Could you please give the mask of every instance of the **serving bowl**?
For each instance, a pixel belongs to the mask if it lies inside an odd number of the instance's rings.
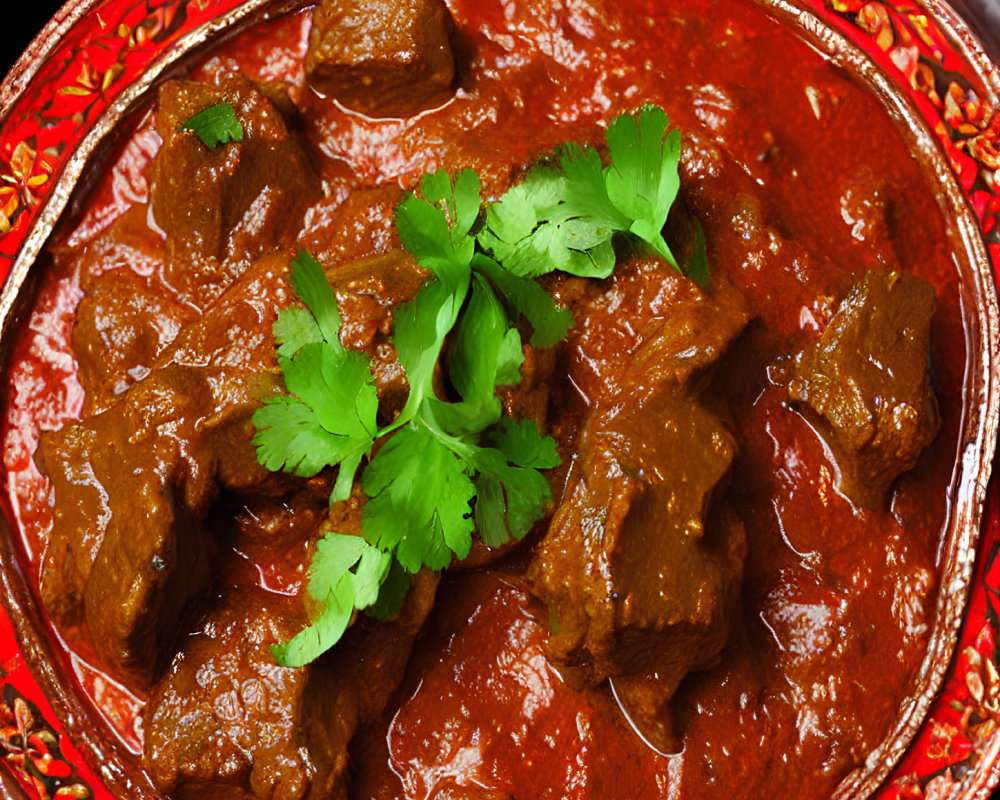
[[[1000,370],[994,360],[1000,347],[992,264],[1000,264],[1000,115],[993,116],[1000,93],[1000,76],[956,14],[941,3],[769,0],[761,5],[867,87],[906,131],[908,140],[941,184],[939,203],[951,219],[953,239],[963,242],[963,299],[972,320],[967,336],[973,356],[967,381],[967,420],[953,487],[949,536],[944,541],[942,588],[931,643],[920,669],[920,689],[901,709],[893,731],[839,787],[838,797],[978,797],[1000,781],[1000,679],[995,642],[1000,633],[1000,496],[987,485],[995,445]],[[11,333],[26,317],[35,279],[31,268],[61,215],[72,207],[75,184],[98,168],[111,145],[115,126],[187,54],[223,38],[262,15],[280,13],[295,6],[253,0],[68,2],[28,50],[0,88],[0,158],[4,163],[0,200],[0,270],[8,276],[0,300],[5,364],[9,358]],[[57,638],[46,624],[28,582],[19,538],[8,531],[1,544],[5,616],[0,621],[3,735],[0,741],[6,791],[34,796],[125,797],[150,794],[149,782],[76,687]]]

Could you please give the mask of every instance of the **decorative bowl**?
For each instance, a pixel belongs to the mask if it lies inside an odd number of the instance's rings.
[[[838,789],[838,798],[983,798],[1000,780],[1000,491],[989,479],[995,445],[1000,387],[1000,340],[993,275],[1000,262],[1000,75],[962,19],[940,0],[761,0],[761,4],[833,61],[858,77],[902,126],[941,182],[941,203],[955,212],[953,223],[972,267],[966,301],[974,311],[970,336],[977,355],[967,391],[977,420],[965,437],[953,499],[956,534],[950,538],[934,639],[921,667],[921,692],[901,709],[894,731]],[[74,186],[101,160],[118,121],[191,51],[208,46],[263,14],[278,14],[300,4],[244,0],[69,0],[33,42],[0,87],[0,273],[7,277],[0,300],[1,358],[10,358],[10,332],[24,317],[33,277],[31,267],[61,215],[71,209]],[[8,501],[0,544],[3,607],[0,623],[0,792],[10,797],[116,798],[157,795],[131,756],[77,690],[58,641],[44,621],[28,580]],[[18,490],[5,471],[9,494]]]

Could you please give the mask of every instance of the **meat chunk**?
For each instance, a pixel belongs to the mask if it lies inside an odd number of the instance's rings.
[[[244,588],[239,592],[230,592],[202,624],[201,630],[188,637],[165,678],[155,687],[145,711],[144,764],[159,789],[176,797],[198,797],[198,787],[210,786],[215,797],[242,797],[305,798],[312,774],[321,783],[329,769],[312,741],[307,738],[303,718],[321,697],[324,674],[316,670],[282,668],[275,664],[268,646],[288,639],[306,621],[300,602],[255,588]]]
[[[634,403],[624,400],[589,419],[580,442],[581,458],[578,471],[539,548],[532,569],[536,592],[549,606],[555,625],[546,650],[551,660],[590,683],[611,677],[633,716],[640,716],[645,735],[666,751],[674,746],[666,704],[687,672],[712,666],[727,639],[729,614],[740,584],[745,545],[742,526],[713,512],[713,501],[734,457],[735,443],[728,431],[682,387],[669,384]]]
[[[174,338],[191,316],[190,309],[178,303],[165,293],[157,291],[152,283],[128,269],[115,269],[96,277],[90,284],[78,307],[73,334],[73,345],[79,365],[79,379],[86,393],[88,411],[102,410],[111,405],[115,398],[148,373],[159,354]]]
[[[221,488],[235,493],[278,491],[281,479],[257,464],[251,418],[263,398],[281,386],[271,331],[276,311],[290,302],[285,258],[262,259],[242,275],[210,311],[183,329],[142,380],[105,411],[42,438],[40,465],[50,479],[56,497],[54,523],[41,571],[41,596],[54,622],[62,628],[83,624],[110,671],[133,687],[144,688],[161,672],[192,605],[207,591],[210,542],[202,524]],[[377,303],[346,303],[345,323],[373,354],[385,342],[375,334],[391,327],[391,308],[416,293],[423,274],[406,254],[396,252],[329,270],[339,296],[378,296]],[[388,354],[383,369],[376,368],[378,390],[393,398],[399,392]]]
[[[455,72],[454,57],[450,41],[452,22],[443,0],[378,0],[366,3],[359,0],[323,0],[314,12],[314,21],[305,67],[310,84],[321,93],[335,99],[346,107],[373,117],[406,117],[443,102],[450,96]]]
[[[877,510],[883,506],[889,486],[897,476],[913,467],[923,449],[933,440],[941,422],[929,375],[929,334],[935,303],[934,288],[918,277],[876,269],[866,274],[846,298],[814,346],[808,347],[797,358],[788,394],[814,418],[834,456],[841,492],[857,505]]]
[[[188,638],[169,671],[154,690],[147,706],[144,762],[158,788],[176,798],[241,798],[294,800],[346,796],[348,745],[360,723],[380,713],[400,680],[414,639],[432,605],[438,577],[428,573],[419,575],[397,619],[386,623],[357,622],[328,657],[302,668],[278,667],[268,648],[293,636],[307,621],[301,598],[278,595],[257,589],[228,592],[220,606],[208,613],[200,632]]]
[[[64,627],[86,622],[90,637],[112,671],[132,686],[145,687],[162,668],[190,604],[208,589],[208,540],[201,523],[221,485],[240,491],[265,483],[269,474],[257,464],[252,446],[250,417],[264,395],[279,385],[271,331],[275,302],[288,303],[282,297],[285,260],[264,261],[243,276],[213,311],[185,328],[147,376],[105,411],[41,438],[41,467],[51,481],[56,498],[53,528],[41,569],[41,596],[55,623]]]
[[[618,695],[649,739],[664,751],[676,745],[666,705],[686,673],[713,665],[727,637],[729,614],[740,585],[745,547],[743,527],[718,498],[737,446],[720,419],[701,405],[691,385],[695,371],[717,359],[748,319],[727,286],[708,295],[694,290],[653,327],[639,324],[643,309],[623,309],[624,323],[648,329],[642,345],[628,358],[605,363],[601,370],[610,389],[592,406],[579,441],[579,458],[570,473],[567,489],[529,570],[534,590],[548,605],[554,622],[546,652],[571,680],[599,682],[612,677]],[[584,353],[581,361],[594,364]]]
[[[181,301],[203,310],[245,269],[254,257],[286,248],[300,228],[305,209],[321,195],[320,184],[306,152],[292,128],[275,105],[245,77],[232,76],[222,86],[186,81],[168,81],[160,89],[157,129],[164,142],[152,165],[151,200],[153,216],[166,237],[165,277]],[[244,130],[243,140],[209,149],[197,135],[181,126],[195,114],[222,102],[231,103]]]

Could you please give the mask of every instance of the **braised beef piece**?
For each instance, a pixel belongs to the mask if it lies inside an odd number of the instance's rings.
[[[319,783],[331,766],[323,762],[326,751],[305,737],[304,716],[314,709],[324,693],[324,671],[277,667],[268,647],[286,640],[308,622],[300,601],[250,586],[224,595],[220,604],[202,622],[200,630],[188,636],[165,677],[154,688],[144,714],[144,764],[158,788],[176,798],[199,797],[207,786],[213,798],[265,797],[304,798],[313,774]]]
[[[394,210],[405,199],[406,193],[396,184],[381,184],[371,187],[340,187],[315,205],[310,215],[310,224],[302,232],[299,245],[305,248],[321,263],[342,263],[371,256],[401,247],[396,228]]]
[[[805,349],[797,358],[788,394],[813,418],[833,454],[841,492],[855,504],[877,510],[883,507],[888,489],[897,476],[913,467],[923,449],[934,439],[940,424],[937,402],[931,386],[929,371],[929,333],[935,302],[934,289],[923,279],[897,272],[872,270],[854,287],[815,344]]]
[[[269,481],[269,473],[257,464],[251,441],[250,418],[263,396],[280,385],[270,331],[275,301],[282,301],[286,261],[265,259],[242,277],[211,311],[183,329],[146,377],[126,392],[109,409],[42,437],[40,465],[51,481],[56,499],[53,529],[40,574],[42,600],[57,626],[73,626],[85,620],[95,648],[115,674],[132,686],[145,687],[163,667],[185,616],[184,609],[208,590],[208,551],[210,540],[200,525],[221,485],[244,491]]]
[[[88,413],[104,410],[126,389],[147,374],[157,356],[185,324],[204,311],[251,262],[261,254],[290,250],[307,206],[320,196],[319,181],[291,124],[262,91],[240,75],[227,76],[222,86],[186,81],[169,81],[161,87],[157,129],[164,142],[152,163],[150,192],[153,214],[164,236],[150,236],[148,207],[137,205],[82,247],[61,252],[59,259],[72,261],[84,279],[73,339]],[[210,149],[192,131],[182,130],[182,124],[197,112],[222,101],[232,103],[244,130],[244,140]]]
[[[413,578],[413,586],[398,616],[387,623],[358,619],[332,653],[307,666],[293,669],[275,665],[269,646],[289,639],[309,621],[303,591],[289,597],[242,584],[223,593],[221,601],[206,614],[199,631],[186,639],[167,674],[154,688],[145,713],[145,745],[143,762],[159,789],[177,798],[251,798],[255,800],[345,797],[348,778],[348,745],[358,726],[380,714],[403,674],[414,638],[432,607],[438,576],[424,572]],[[354,513],[341,514],[335,526],[338,532],[359,533],[359,505],[351,503]]]
[[[746,324],[748,316],[736,290],[721,283],[704,293],[682,278],[663,276],[661,288],[681,282],[688,285],[671,287],[675,298],[658,319],[650,319],[649,305],[606,304],[601,297],[589,303],[597,329],[605,312],[617,324],[640,332],[641,345],[633,352],[597,362],[604,389],[593,394],[566,489],[549,528],[537,549],[529,571],[535,593],[548,604],[554,624],[546,653],[571,681],[596,683],[612,677],[620,701],[653,744],[664,751],[677,747],[666,704],[687,672],[713,666],[727,637],[729,615],[740,585],[745,545],[743,527],[719,500],[737,444],[721,420],[699,403],[695,381],[700,369],[715,361]],[[619,298],[629,296],[627,287],[612,285],[608,291]]]
[[[444,102],[451,95],[456,63],[450,41],[452,22],[444,0],[377,0],[370,2],[355,0],[323,0],[315,10],[309,48],[305,62],[307,77],[313,87],[351,109],[373,117],[407,117]]]
[[[184,328],[157,360],[148,376],[129,389],[107,410],[42,437],[40,462],[53,487],[56,499],[53,530],[43,561],[40,581],[43,601],[56,625],[66,628],[85,622],[94,646],[111,672],[133,687],[144,688],[161,672],[192,605],[209,588],[207,561],[212,545],[202,523],[221,489],[239,493],[278,492],[284,479],[259,466],[252,443],[252,415],[266,395],[281,388],[271,329],[277,309],[290,303],[287,258],[276,256],[261,260],[240,277],[206,314]],[[328,276],[344,298],[344,330],[352,332],[350,342],[384,358],[374,361],[376,385],[390,404],[400,394],[397,364],[384,350],[393,306],[411,298],[423,275],[409,257],[400,251],[331,269]]]
[[[150,241],[144,208],[137,208],[122,217],[89,244],[75,260],[82,275],[87,276],[82,283],[83,295],[78,306],[73,333],[74,352],[79,366],[79,380],[85,391],[85,414],[105,410],[121,394],[148,373],[159,354],[176,336],[182,327],[197,315],[192,308],[177,301],[159,278],[163,259],[162,245],[153,253],[150,246],[143,247],[142,240]]]
[[[168,81],[160,88],[157,130],[164,142],[152,165],[150,194],[153,216],[165,235],[166,247],[165,279],[180,301],[204,310],[257,256],[282,249],[298,233],[305,209],[321,195],[320,181],[291,123],[258,87],[239,74],[227,76],[221,86],[189,81]],[[223,102],[231,104],[243,129],[243,140],[209,149],[196,134],[182,126],[197,113]]]

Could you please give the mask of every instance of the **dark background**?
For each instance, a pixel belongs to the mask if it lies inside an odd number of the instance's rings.
[[[32,39],[62,3],[51,0],[30,0],[18,4],[16,13],[7,15],[0,28],[0,75],[5,75]],[[1000,60],[1000,0],[950,0],[952,6],[970,21],[994,59]],[[1000,800],[1000,789],[993,796],[993,800]]]

